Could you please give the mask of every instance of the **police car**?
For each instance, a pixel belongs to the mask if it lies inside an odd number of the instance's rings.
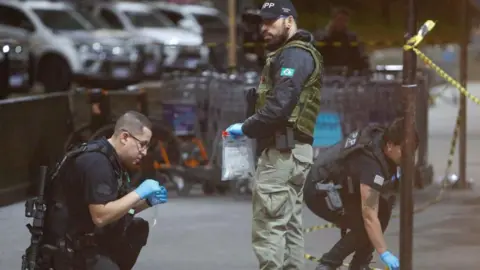
[[[91,84],[101,87],[109,86],[103,84],[127,84],[135,80],[134,76],[138,61],[138,50],[127,41],[112,36],[96,34],[96,27],[80,14],[70,4],[62,2],[36,1],[22,1],[0,0],[0,25],[23,30],[28,32],[28,40],[33,58],[32,64],[34,65],[35,79],[42,84],[47,92],[66,91],[74,81],[86,85]]]

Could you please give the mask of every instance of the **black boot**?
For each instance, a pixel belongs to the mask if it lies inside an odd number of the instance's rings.
[[[314,269],[317,270],[337,270],[338,268],[322,263],[321,263]]]

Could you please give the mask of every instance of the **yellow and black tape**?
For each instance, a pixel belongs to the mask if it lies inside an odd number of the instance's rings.
[[[337,228],[337,226],[332,223],[326,223],[328,224],[318,226],[314,226],[304,229],[304,233],[307,233],[324,229],[333,228]]]
[[[479,99],[471,94],[457,81],[436,65],[426,56],[416,48],[422,41],[427,34],[434,28],[435,24],[433,21],[429,20],[422,26],[416,36],[410,38],[404,46],[404,50],[413,50],[423,61],[434,69],[436,73],[459,90],[464,95],[475,103],[480,105],[480,99]],[[459,113],[457,116],[456,122],[450,146],[445,173],[441,188],[438,194],[434,199],[423,205],[414,209],[414,213],[416,214],[424,211],[433,205],[439,203],[442,199],[447,186],[446,184],[447,178],[453,163],[453,159],[455,155],[457,141],[461,118],[459,109]],[[338,227],[333,224],[324,224],[326,225],[316,226],[304,229],[304,233],[307,233],[324,229]],[[316,262],[319,262],[319,258],[306,253],[304,257],[309,260]],[[398,217],[398,215],[394,215],[393,217]],[[348,263],[343,265],[348,266]]]
[[[441,77],[460,91],[464,95],[473,102],[478,105],[480,105],[480,99],[474,96],[474,95],[467,91],[465,87],[459,82],[454,79],[442,69],[436,65],[434,62],[418,49],[416,47],[423,39],[426,34],[431,30],[432,30],[435,25],[434,21],[428,21],[421,27],[426,29],[420,30],[418,34],[410,39],[404,47],[404,50],[408,51],[409,50],[413,50],[418,57],[423,60],[424,63],[429,66]]]
[[[373,41],[348,42],[350,43],[334,42],[315,42],[315,46],[318,47],[331,46],[338,47],[346,45],[354,47],[361,45],[369,46],[374,47],[393,47],[391,46],[400,47],[406,44],[402,41],[379,41],[381,40],[376,41],[372,40]],[[265,43],[251,42],[242,43],[244,48],[262,47],[265,46]],[[434,45],[439,45],[451,43],[455,41],[443,40],[430,40],[432,41],[424,42],[425,44]],[[229,46],[229,43],[216,43],[210,42],[206,44],[208,47],[212,47],[223,46]]]

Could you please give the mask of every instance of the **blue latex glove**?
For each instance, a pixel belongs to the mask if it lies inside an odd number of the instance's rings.
[[[392,177],[392,182],[395,182],[398,177],[398,180],[401,180],[401,171],[400,167],[397,167],[396,177],[394,174]]]
[[[243,123],[236,123],[230,126],[226,129],[226,132],[233,137],[236,137],[244,135],[242,129]]]
[[[149,205],[153,206],[158,204],[162,204],[167,202],[167,191],[165,187],[161,186],[160,187],[161,190],[154,193],[147,197],[147,198]]]
[[[387,251],[386,251],[380,255],[380,257],[382,261],[385,265],[389,267],[390,270],[399,270],[400,268],[400,263],[397,257],[394,256],[391,252]]]
[[[156,192],[157,192],[161,191],[161,187],[159,183],[156,180],[148,179],[144,181],[135,189],[135,191],[139,196],[141,199],[145,199],[146,198],[152,194]]]

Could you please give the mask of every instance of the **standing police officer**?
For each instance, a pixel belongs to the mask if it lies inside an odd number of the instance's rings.
[[[69,269],[109,270],[132,269],[142,248],[146,243],[149,232],[148,222],[132,216],[153,205],[166,202],[166,189],[154,180],[146,180],[133,191],[128,187],[129,180],[127,169],[135,167],[146,154],[152,134],[150,121],[143,115],[134,111],[129,111],[119,118],[116,123],[114,133],[110,139],[102,139],[88,143],[83,149],[99,149],[95,151],[84,151],[74,158],[60,172],[55,180],[57,193],[51,189],[51,194],[53,202],[47,213],[46,228],[47,243],[54,244],[64,240],[68,248],[74,250],[73,258]],[[68,218],[60,213],[66,210]],[[63,203],[63,207],[58,207],[59,202]],[[53,259],[59,261],[59,257]]]
[[[365,52],[362,44],[359,40],[356,34],[348,29],[348,26],[350,18],[350,12],[344,8],[335,8],[332,13],[332,17],[325,30],[316,31],[314,35],[317,42],[326,43],[319,47],[319,51],[324,57],[324,65],[326,69],[333,67],[348,67],[349,71],[356,71],[365,72],[369,70],[369,61],[368,56]]]
[[[257,145],[262,151],[259,158],[253,191],[253,202],[252,241],[253,249],[259,261],[260,269],[304,269],[304,244],[302,220],[303,188],[306,176],[313,162],[313,132],[320,105],[320,93],[322,81],[322,57],[313,46],[313,36],[308,32],[297,29],[295,8],[289,0],[272,0],[264,3],[260,13],[262,20],[261,30],[269,52],[256,94],[255,113],[242,123],[233,124],[226,131],[233,136],[246,136],[257,140]]]
[[[319,154],[307,178],[307,182],[305,186],[305,202],[309,209],[318,216],[337,225],[340,229],[350,229],[334,246],[330,251],[323,255],[316,270],[334,270],[341,266],[345,258],[354,252],[353,258],[349,267],[350,270],[367,270],[372,259],[372,253],[374,249],[378,252],[382,261],[392,270],[399,270],[399,260],[388,249],[383,234],[390,220],[394,200],[392,179],[396,178],[396,172],[402,156],[401,145],[404,139],[404,119],[397,119],[387,128],[372,125],[351,134],[345,139],[330,148]]]

